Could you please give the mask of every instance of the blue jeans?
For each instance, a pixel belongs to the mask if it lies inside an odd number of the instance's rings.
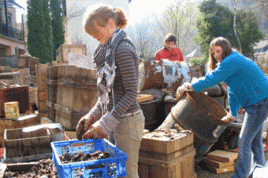
[[[240,132],[238,144],[238,155],[237,166],[235,172],[231,178],[245,178],[254,170],[249,170],[257,164],[263,166],[265,163],[265,158],[263,145],[262,140],[263,124],[267,117],[268,113],[268,103],[267,99],[259,102],[255,104],[245,107],[245,115],[242,127]],[[253,152],[253,160],[250,159]],[[250,167],[251,164],[251,168]]]

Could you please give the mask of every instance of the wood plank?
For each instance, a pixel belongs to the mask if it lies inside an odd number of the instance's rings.
[[[220,174],[229,172],[233,172],[235,169],[234,165],[232,165],[230,166],[221,168],[211,167],[213,166],[208,166],[209,169],[213,172],[217,174]]]
[[[138,94],[137,99],[138,103],[141,103],[146,101],[150,101],[154,99],[153,95],[143,94]]]
[[[223,162],[207,159],[209,158],[204,157],[203,160],[207,165],[217,168],[221,168],[228,167],[232,165],[234,165],[234,161],[227,162]]]
[[[146,151],[140,150],[139,152],[139,156],[144,157],[151,158],[159,160],[171,161],[170,160],[174,159],[194,150],[194,148],[193,144],[188,146],[187,146],[183,148],[182,149],[172,153],[168,154],[154,153],[156,152]]]
[[[219,161],[224,162],[231,162],[237,159],[238,155],[238,153],[234,152],[227,151],[223,150],[217,150],[213,151],[207,154],[207,158],[211,160]]]

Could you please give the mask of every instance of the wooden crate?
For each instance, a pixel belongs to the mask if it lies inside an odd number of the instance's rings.
[[[193,150],[181,156],[169,161],[166,161],[149,158],[139,157],[138,169],[139,177],[142,178],[147,178],[151,177],[158,178],[162,178],[166,177],[171,178],[187,178],[196,177],[195,169],[194,167],[195,163],[194,162],[195,150]]]
[[[73,45],[63,44],[57,49],[56,54],[56,61],[60,64],[68,64],[68,55],[69,53],[73,53],[82,55],[86,55],[86,45]]]
[[[49,66],[47,69],[47,86],[48,90],[47,95],[47,99],[46,103],[48,110],[48,118],[55,122],[55,114],[56,112],[54,108],[54,104],[56,103],[57,95],[57,86],[58,70],[60,66]]]
[[[29,68],[26,68],[22,69],[18,69],[19,73],[20,71],[21,80],[21,84],[24,85],[28,85],[29,87],[30,83],[30,69]]]
[[[39,116],[35,114],[31,114],[31,115],[20,116],[17,120],[7,119],[1,118],[0,121],[0,147],[4,147],[4,130],[7,129],[23,128],[24,127],[38,125],[40,124],[40,118]]]
[[[45,128],[34,130],[29,131],[25,131],[25,128],[21,128],[19,129],[5,129],[4,135],[5,147],[5,159],[10,158],[28,156],[42,154],[47,153],[51,153],[52,151],[50,145],[51,140],[51,136],[49,130],[50,129]]]
[[[46,78],[47,80],[47,72],[48,64],[40,64],[36,66],[36,72],[37,90],[37,104],[38,110],[40,113],[47,112],[47,108],[48,109],[46,104],[48,88],[47,87]]]
[[[238,153],[234,152],[227,151],[223,150],[217,150],[213,151],[207,154],[207,157],[208,159],[222,162],[232,162],[238,158]]]
[[[57,93],[57,97],[56,102],[54,106],[56,113],[55,121],[62,124],[66,129],[71,130],[75,129],[77,123],[80,118],[91,110],[94,106],[97,101],[98,97],[97,84],[96,86],[97,78],[96,71],[83,68],[79,68],[74,66],[68,65],[61,65],[58,70]]]
[[[235,169],[234,165],[226,166],[228,167],[218,168],[214,167],[209,165],[210,166],[207,166],[211,171],[217,174],[228,173],[226,172],[231,172],[235,171]]]
[[[84,112],[77,112],[70,108],[65,107],[56,103],[54,106],[55,112],[55,121],[56,123],[60,123],[65,130],[72,131],[76,130],[76,127],[79,120],[86,114],[88,113]]]
[[[17,71],[18,72],[10,72],[0,73],[0,81],[1,83],[14,84],[21,84],[21,73]]]
[[[140,149],[142,151],[150,152],[168,155],[171,154],[175,154],[179,155],[181,153],[177,153],[177,152],[186,148],[192,145],[193,145],[193,143],[194,137],[192,132],[188,130],[184,130],[186,131],[181,131],[175,135],[173,139],[160,137],[151,137],[151,134],[153,133],[144,133],[141,144]],[[173,131],[172,128],[171,131]]]
[[[228,167],[232,165],[234,165],[234,161],[227,162],[223,162],[207,159],[209,158],[204,157],[203,160],[207,165],[215,168],[221,168]]]
[[[27,86],[18,86],[20,87],[2,88],[0,90],[0,116],[4,116],[5,115],[4,110],[4,103],[7,102],[14,101],[18,101],[19,103],[19,109],[21,113],[25,112],[29,110],[29,87]]]

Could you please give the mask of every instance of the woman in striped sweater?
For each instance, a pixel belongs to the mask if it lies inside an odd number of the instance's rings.
[[[94,107],[85,116],[81,118],[77,126],[77,136],[79,140],[91,138],[104,138],[113,135],[113,138],[117,147],[127,154],[128,158],[126,164],[126,169],[129,177],[134,178],[138,178],[138,155],[144,127],[145,120],[141,109],[137,101],[139,69],[139,59],[137,55],[136,50],[131,40],[126,35],[124,29],[128,23],[124,13],[120,8],[116,8],[106,5],[96,5],[88,8],[85,18],[84,27],[85,32],[99,41],[100,43],[95,52],[93,58],[96,65],[98,78],[97,83],[99,94],[98,100]]]

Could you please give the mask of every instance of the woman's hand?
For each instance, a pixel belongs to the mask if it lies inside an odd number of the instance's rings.
[[[113,130],[119,123],[119,121],[115,118],[113,116],[108,110],[107,113],[104,115],[96,122],[85,131],[81,137],[84,139],[93,138],[93,139],[100,138],[107,138]]]
[[[89,128],[98,120],[94,118],[91,114],[86,114],[88,115],[83,116],[79,121],[76,128],[77,139],[80,140],[82,140],[82,136],[89,130]]]
[[[186,91],[193,91],[193,88],[191,84],[187,82],[186,82],[178,88],[176,92],[176,99],[180,98]]]
[[[235,117],[230,113],[229,113],[221,119],[222,121],[227,122],[233,122],[231,121],[235,120]]]
[[[98,122],[94,123],[82,137],[84,139],[93,138],[91,139],[103,138],[107,138],[107,137],[106,133],[105,135],[102,129],[101,128],[101,121],[96,121]]]

